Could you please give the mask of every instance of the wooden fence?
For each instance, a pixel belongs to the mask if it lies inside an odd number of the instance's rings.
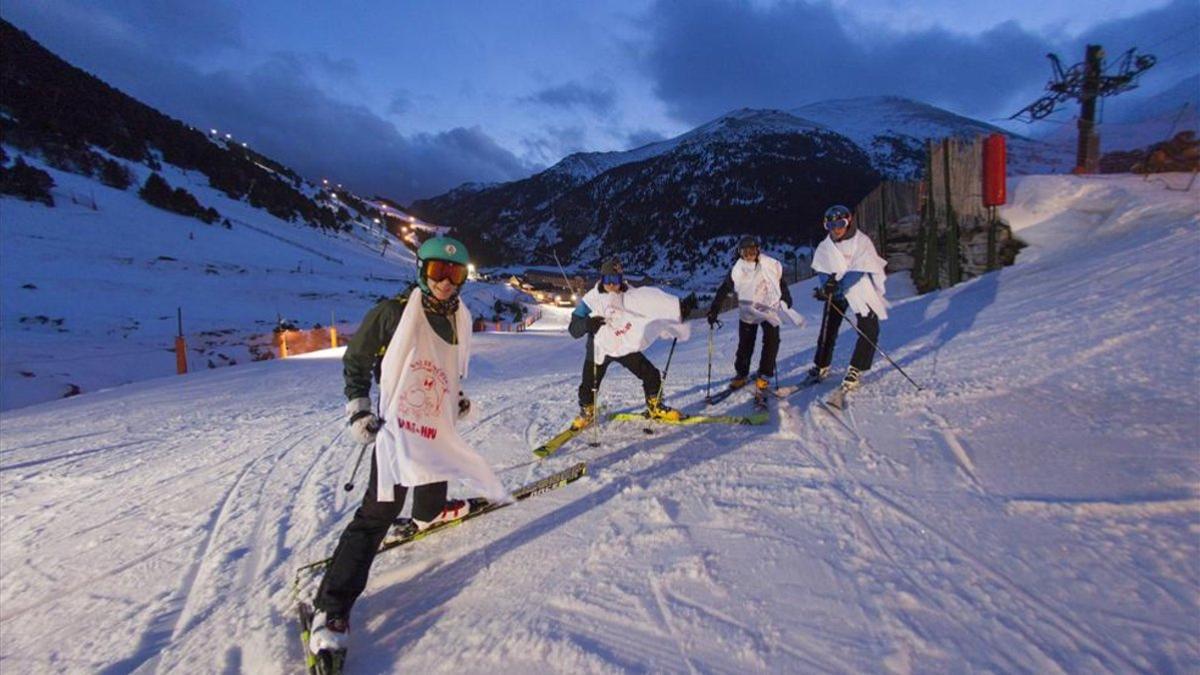
[[[868,195],[854,210],[860,228],[872,236],[882,255],[889,260],[888,272],[910,270],[918,292],[948,287],[1003,265],[1011,264],[1022,244],[1013,238],[1007,225],[999,221],[983,203],[983,136],[971,140],[950,138],[928,142],[924,178],[919,182],[884,182]]]

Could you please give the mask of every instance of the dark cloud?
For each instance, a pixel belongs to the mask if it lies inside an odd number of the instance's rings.
[[[545,165],[554,163],[569,154],[586,150],[587,134],[586,130],[580,126],[547,126],[539,135],[524,138],[521,142],[525,149],[525,158],[531,164]]]
[[[520,100],[556,108],[582,108],[600,116],[607,116],[614,110],[616,103],[616,94],[612,87],[608,86],[598,87],[588,87],[578,82],[570,82],[564,84],[543,89]]]
[[[321,53],[278,53],[245,70],[204,71],[157,46],[169,37],[148,30],[174,30],[179,22],[145,4],[131,4],[147,22],[135,27],[131,22],[132,11],[121,2],[106,12],[92,7],[83,12],[70,2],[49,1],[45,12],[18,4],[19,12],[5,6],[5,17],[51,50],[149,105],[197,127],[221,129],[312,179],[327,177],[365,194],[381,194],[404,201],[432,196],[469,181],[506,181],[524,177],[536,169],[500,146],[479,128],[457,128],[437,134],[402,135],[392,124],[364,106],[335,98],[321,85],[328,80],[356,78],[359,69],[353,60],[332,58]],[[228,46],[236,45],[236,23],[228,27],[229,13],[198,9],[197,20]],[[202,29],[193,27],[188,34],[187,40],[200,40]],[[192,11],[175,8],[175,17],[193,17]]]
[[[412,110],[413,104],[410,93],[406,91],[396,91],[392,96],[388,105],[388,113],[399,116]]]
[[[692,123],[701,123],[738,107],[788,108],[815,101],[856,96],[891,94],[914,98],[980,117],[1006,116],[1040,95],[1051,72],[1045,53],[1061,51],[1067,66],[1080,59],[1087,40],[1102,39],[1123,51],[1128,35],[1161,34],[1162,27],[1173,24],[1176,31],[1189,23],[1195,24],[1199,5],[1192,0],[1178,0],[1167,7],[1103,25],[1070,42],[1056,44],[1008,20],[979,35],[967,36],[936,28],[904,33],[855,25],[826,4],[782,2],[767,6],[717,0],[661,1],[652,6],[646,25],[653,30],[645,66],[658,94],[677,118]]]

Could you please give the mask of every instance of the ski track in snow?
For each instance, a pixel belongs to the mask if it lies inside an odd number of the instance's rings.
[[[882,345],[926,390],[919,393],[880,358],[842,415],[816,404],[835,387],[855,342],[850,327],[839,338],[833,380],[772,403],[771,421],[764,426],[600,424],[543,461],[529,453],[573,417],[583,344],[557,332],[479,336],[466,390],[476,409],[462,430],[512,487],[585,459],[590,473],[577,482],[380,556],[354,615],[349,671],[618,673],[875,672],[1179,672],[1200,669],[1200,470],[1196,454],[1200,220],[1195,204],[1126,178],[1038,177],[1016,184],[1007,217],[1029,245],[1015,266],[946,291],[899,301],[882,330]],[[7,413],[0,420],[0,631],[0,668],[20,672],[298,672],[302,661],[294,626],[293,571],[329,554],[365,489],[365,467],[352,494],[341,490],[358,450],[343,432],[339,351],[134,385]],[[707,346],[702,336],[677,348],[666,385],[669,402],[690,412],[747,414],[752,402],[739,395],[705,409]],[[820,306],[799,301],[809,324],[784,330],[779,372],[783,385],[798,381],[811,360]],[[611,412],[640,408],[640,385],[616,366],[606,376],[601,401]],[[730,375],[735,330],[717,333],[716,386]],[[667,345],[657,344],[648,355],[662,365]]]

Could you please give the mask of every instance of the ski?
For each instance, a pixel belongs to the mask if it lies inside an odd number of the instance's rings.
[[[721,391],[706,398],[705,401],[706,405],[712,405],[721,402],[736,392],[744,388],[744,384],[742,387],[728,387]]]
[[[533,454],[541,459],[550,456],[565,444],[592,426],[590,425],[579,429],[569,428],[561,432],[542,445],[533,450]]]
[[[392,529],[393,535],[382,542],[379,549],[380,553],[424,538],[430,535],[479,516],[505,507],[513,502],[490,503],[482,499],[471,499],[473,508],[461,518],[436,524],[423,531],[417,531],[410,519],[399,519]],[[565,469],[520,487],[511,493],[514,501],[521,501],[567,485],[586,475],[587,467],[586,462],[579,462]],[[298,590],[301,585],[302,578],[306,573],[314,575],[324,571],[333,558],[328,558],[302,566],[296,570],[294,585]]]
[[[436,524],[424,530],[417,530],[410,520],[404,519],[393,526],[394,535],[380,544],[381,552],[423,539],[435,533],[460,524],[476,517],[508,506],[511,502],[492,503],[482,499],[473,499],[471,510],[461,518]],[[521,487],[511,493],[513,501],[521,501],[567,485],[586,475],[587,467],[586,462],[579,462],[567,468]]]
[[[676,421],[652,418],[645,413],[614,413],[608,418],[613,421],[628,421],[651,422],[683,426],[702,424],[762,425],[769,421],[769,412],[761,411],[748,416],[724,415],[692,415]]]
[[[323,650],[315,654],[309,650],[309,641],[314,611],[306,602],[299,602],[299,614],[301,630],[300,635],[307,669],[310,675],[336,675],[343,672],[343,667],[347,653],[345,649],[335,650]]]
[[[821,379],[814,381],[803,381],[797,384],[780,387],[772,392],[777,398],[786,398],[798,392],[809,389],[814,386],[821,383]]]
[[[753,404],[756,411],[764,411],[768,409],[768,405],[767,390],[756,390],[753,394]]]
[[[820,401],[826,407],[838,411],[844,410],[848,404],[847,397],[847,393],[844,389],[839,387],[827,398]]]

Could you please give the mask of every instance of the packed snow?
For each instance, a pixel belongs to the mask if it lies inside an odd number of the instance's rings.
[[[562,332],[563,312],[546,313],[551,330],[477,336],[468,390],[479,411],[464,433],[512,488],[584,459],[590,475],[570,485],[380,556],[353,616],[349,672],[1066,672],[1195,671],[1200,668],[1199,326],[1200,311],[1200,205],[1196,195],[1132,176],[1031,176],[1013,180],[1003,215],[1027,244],[1014,266],[947,290],[899,301],[882,328],[881,347],[924,388],[918,392],[881,355],[843,416],[815,404],[837,381],[774,402],[769,424],[759,427],[605,425],[546,460],[534,462],[529,450],[562,428],[573,414],[584,346]],[[353,493],[342,491],[358,450],[344,432],[340,351],[162,378],[5,412],[0,422],[0,668],[7,672],[299,672],[302,667],[291,578],[299,566],[328,555],[361,496],[365,472]],[[702,321],[674,353],[666,381],[668,402],[698,413],[708,386],[708,332]],[[792,289],[808,325],[783,330],[779,381],[793,384],[811,362],[820,307],[799,284]],[[610,410],[637,410],[641,391],[635,379],[614,366],[600,395]],[[713,388],[731,376],[737,317],[729,313],[714,337]],[[834,364],[844,370],[855,340],[845,328]],[[716,407],[716,412],[749,412],[751,402],[738,394]],[[669,345],[659,343],[648,356],[665,366]]]

